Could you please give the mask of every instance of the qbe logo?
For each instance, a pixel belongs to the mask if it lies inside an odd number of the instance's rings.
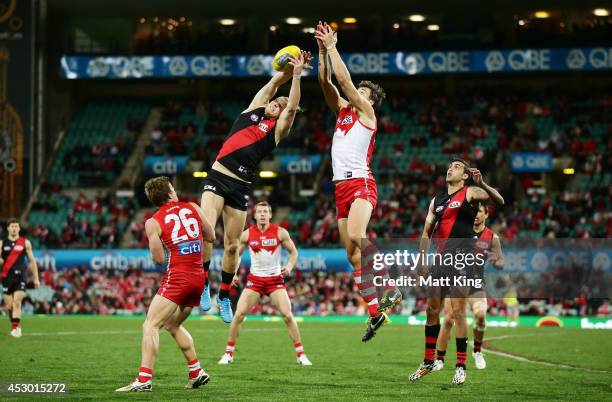
[[[265,246],[272,247],[277,245],[277,240],[275,239],[262,239],[262,246]]]
[[[461,205],[461,202],[457,201],[453,201],[455,202],[450,203],[448,207],[452,209],[457,208]]]
[[[197,253],[201,253],[201,244],[199,240],[194,240],[196,241],[185,242],[178,245],[179,254],[182,255],[187,255]]]

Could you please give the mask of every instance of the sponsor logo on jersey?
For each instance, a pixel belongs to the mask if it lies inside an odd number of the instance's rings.
[[[181,243],[178,246],[179,254],[182,255],[188,255],[196,253],[201,253],[201,245],[200,240],[194,240],[196,241],[192,241]]]
[[[262,131],[266,133],[269,131],[269,126],[265,123],[259,123],[258,128]]]
[[[276,246],[277,244],[277,239],[262,239],[262,246]]]
[[[352,124],[353,122],[353,117],[351,115],[347,115],[340,123],[340,125]]]
[[[248,169],[241,165],[240,167],[239,165],[238,171],[242,173],[247,173]]]
[[[361,194],[362,193],[360,189],[359,191],[358,191],[354,193],[354,197],[359,197]]]
[[[251,281],[247,281],[247,282],[246,286],[249,287],[253,286],[253,282]]]
[[[481,249],[488,249],[490,244],[484,241],[479,241],[477,242],[476,243],[476,247],[480,248]]]
[[[457,201],[453,201],[455,202],[450,203],[448,207],[452,209],[457,208],[461,206],[461,202]]]
[[[257,240],[251,240],[253,241],[249,241],[249,246],[255,246],[255,247],[259,245],[259,241]]]
[[[259,121],[259,116],[256,114],[252,114],[251,113],[250,118],[253,122],[255,122]]]
[[[18,245],[17,245],[13,248],[17,251],[22,251],[24,250],[24,246]]]
[[[444,206],[439,206],[437,207],[436,207],[435,211],[437,212],[441,212],[444,208]]]
[[[348,171],[344,173],[345,178],[352,178],[352,171]]]
[[[209,190],[213,191],[217,191],[216,186],[210,185],[205,185],[204,187],[204,191]]]

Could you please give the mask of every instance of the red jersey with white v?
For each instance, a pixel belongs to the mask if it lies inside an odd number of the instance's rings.
[[[370,166],[370,160],[373,153],[376,134],[376,127],[369,127],[359,120],[357,113],[349,106],[339,110],[337,118],[332,144],[332,156],[333,178],[334,181],[356,178],[373,178]]]
[[[202,249],[203,245],[202,222],[198,213],[191,204],[182,202],[168,202],[159,209],[153,216],[160,226],[162,231],[161,238],[162,242],[168,253],[168,271],[198,272],[202,273]]]

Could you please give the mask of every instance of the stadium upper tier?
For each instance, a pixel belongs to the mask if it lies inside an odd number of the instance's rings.
[[[392,93],[379,112],[379,130],[372,166],[379,188],[379,206],[373,216],[370,236],[418,237],[422,229],[427,205],[435,193],[443,189],[446,166],[452,155],[462,156],[485,173],[485,178],[503,192],[507,205],[492,212],[490,222],[502,236],[535,238],[543,236],[570,237],[575,236],[612,237],[612,219],[610,202],[612,145],[611,96],[574,98],[565,94],[536,97],[514,94],[419,97]],[[98,242],[64,233],[88,233],[76,228],[84,219],[93,224],[110,225],[114,241],[105,245],[118,244],[127,225],[134,218],[137,208],[125,199],[113,199],[120,209],[131,204],[119,220],[111,205],[104,205],[101,212],[76,211],[76,198],[56,198],[63,188],[77,190],[89,187],[113,188],[139,137],[146,137],[145,155],[186,155],[189,160],[201,162],[204,170],[212,163],[235,117],[244,107],[243,103],[174,99],[160,103],[139,101],[97,101],[85,104],[69,125],[46,181],[50,184],[40,194],[29,217],[31,234],[40,238],[40,247],[57,247],[58,241],[35,233],[55,233],[61,246],[97,246]],[[321,170],[311,175],[296,175],[296,181],[305,182],[315,190],[315,198],[272,192],[269,200],[276,208],[288,207],[288,215],[282,222],[302,246],[339,246],[339,238],[335,219],[329,155],[334,117],[320,100],[303,101],[304,112],[297,118],[291,135],[274,154],[323,155]],[[509,154],[522,151],[549,152],[562,167],[573,168],[575,174],[564,176],[558,168],[544,177],[537,173],[513,173],[509,164]],[[146,132],[141,129],[155,103],[161,111],[159,124]],[[289,180],[282,173],[278,182]],[[187,194],[198,200],[200,194]]]

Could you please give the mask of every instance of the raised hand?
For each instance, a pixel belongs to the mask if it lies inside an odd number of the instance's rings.
[[[480,171],[478,169],[474,168],[470,168],[469,170],[473,181],[476,186],[481,186],[483,183],[482,175]]]
[[[323,43],[323,44],[327,50],[335,46],[337,42],[337,33],[326,23],[324,23],[321,29],[315,32],[315,38]]]

